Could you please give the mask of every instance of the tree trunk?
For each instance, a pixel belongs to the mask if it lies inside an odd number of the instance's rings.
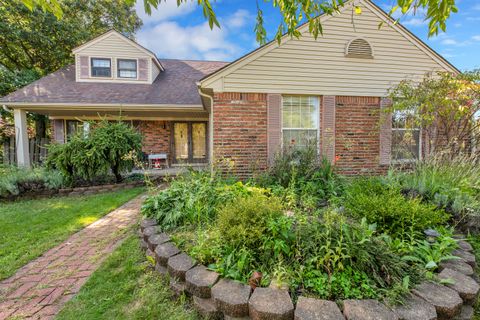
[[[111,169],[113,174],[114,174],[116,182],[117,183],[121,182],[123,179],[119,171],[119,166],[120,165],[116,164],[111,167]]]

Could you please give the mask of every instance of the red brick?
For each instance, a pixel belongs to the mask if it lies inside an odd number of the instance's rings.
[[[60,297],[63,295],[65,289],[60,287],[57,287],[47,296],[39,303],[42,305],[49,305],[53,303]]]

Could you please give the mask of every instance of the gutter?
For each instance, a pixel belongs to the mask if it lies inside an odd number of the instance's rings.
[[[209,123],[209,159],[211,172],[213,175],[213,155],[214,157],[213,148],[213,131],[214,127],[213,122],[214,117],[213,116],[213,97],[210,95],[206,94],[201,90],[201,86],[200,82],[196,82],[199,95],[209,100],[210,102]]]
[[[7,112],[12,112],[12,109],[8,108],[7,105],[3,104],[2,108],[3,106],[3,110],[5,110]]]

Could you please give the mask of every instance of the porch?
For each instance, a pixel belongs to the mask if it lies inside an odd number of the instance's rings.
[[[61,109],[61,114],[57,112],[44,112],[50,119],[52,141],[58,143],[65,143],[74,134],[80,132],[87,134],[90,129],[90,123],[102,119],[116,121],[120,119],[135,128],[142,136],[142,157],[145,169],[151,170],[152,174],[159,175],[175,174],[189,166],[204,167],[210,162],[209,150],[210,150],[208,113],[206,111],[200,112],[183,112],[179,113],[169,112],[162,112],[159,117],[154,117],[156,113],[152,112],[150,117],[140,117],[137,112],[119,112],[115,114],[102,114],[98,112],[96,116],[89,114],[81,116],[74,112],[67,113]],[[18,166],[31,166],[33,162],[28,140],[27,127],[27,113],[34,110],[14,109],[16,158]]]

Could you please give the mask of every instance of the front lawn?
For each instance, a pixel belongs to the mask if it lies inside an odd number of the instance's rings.
[[[130,236],[102,265],[92,276],[82,288],[77,296],[69,302],[59,314],[56,319],[61,320],[73,319],[77,320],[84,319],[167,319],[173,320],[198,319],[194,312],[186,310],[180,302],[172,301],[167,281],[151,268],[145,258],[144,253],[140,250],[138,237]]]
[[[14,274],[16,270],[42,254],[42,253],[64,241],[72,234],[92,223],[111,211],[143,192],[144,188],[138,188],[110,193],[78,197],[66,197],[47,199],[22,201],[0,204],[0,281]]]

